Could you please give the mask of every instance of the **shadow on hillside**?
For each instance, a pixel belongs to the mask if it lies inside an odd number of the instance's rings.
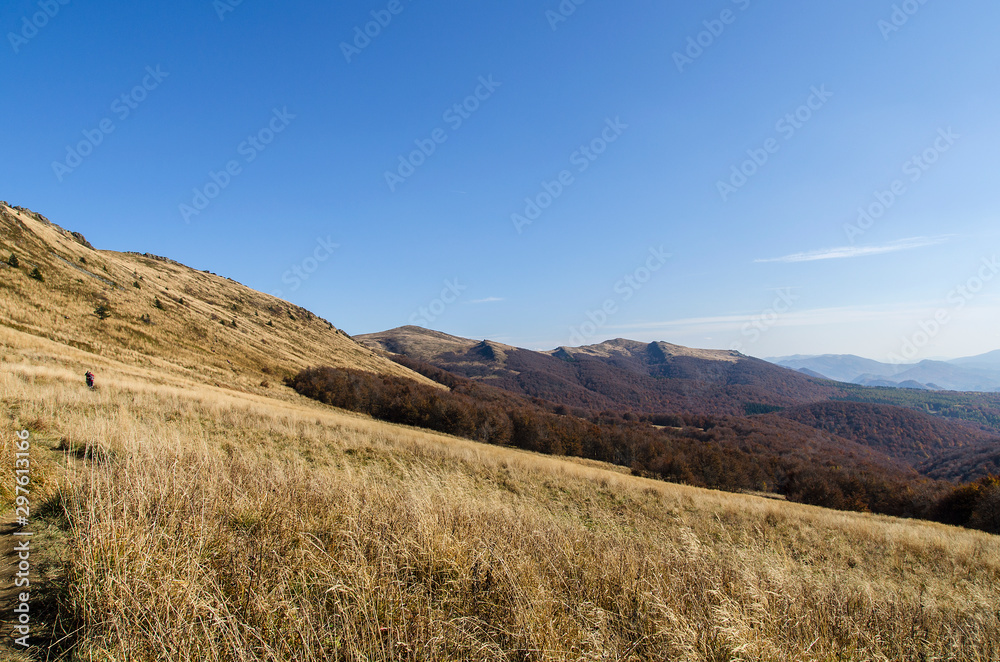
[[[82,443],[71,440],[66,437],[62,437],[54,450],[60,452],[68,454],[78,460],[98,464],[102,464],[113,458],[113,452],[92,443]]]
[[[78,628],[74,626],[75,619],[68,591],[69,586],[61,553],[65,549],[64,542],[69,533],[69,523],[65,516],[61,497],[55,496],[45,500],[34,513],[31,524],[27,527],[20,526],[12,516],[0,523],[0,551],[3,564],[13,572],[21,559],[14,547],[25,539],[14,534],[27,528],[33,532],[29,539],[30,551],[30,586],[17,588],[12,581],[4,583],[11,587],[0,595],[2,614],[0,654],[9,653],[16,655],[15,660],[59,661],[72,659]],[[15,644],[14,627],[17,623],[14,611],[24,590],[29,593],[30,630],[27,649]]]

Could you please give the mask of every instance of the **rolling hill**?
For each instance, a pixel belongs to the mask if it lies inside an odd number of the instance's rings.
[[[0,203],[0,324],[117,361],[156,368],[166,374],[259,392],[302,368],[317,364],[349,366],[382,374],[394,374],[426,382],[424,378],[372,352],[329,323],[306,310],[211,273],[192,269],[169,259],[148,254],[124,253],[94,249],[81,234],[67,231],[33,211]],[[95,311],[103,305],[107,318],[101,320]],[[7,264],[12,254],[19,267]],[[30,277],[35,268],[43,280]]]
[[[972,426],[958,425],[951,421],[907,408],[890,405],[875,405],[855,402],[835,401],[801,406],[783,410],[779,416],[852,440],[904,462],[935,477],[967,480],[974,479],[991,472],[993,467],[983,462],[983,453],[1000,455],[1000,437]],[[945,457],[951,458],[949,474],[943,474],[941,468],[931,474],[929,467],[937,466]],[[956,460],[963,456],[969,457],[967,462],[959,464]]]
[[[281,379],[311,365],[334,365],[370,380],[396,382],[441,398],[449,389],[362,346],[306,310],[160,257],[94,250],[81,238],[22,208],[0,209],[0,250],[19,265],[0,267],[0,415],[30,455],[31,596],[0,590],[0,660],[190,660],[302,662],[380,660],[519,660],[956,659],[989,662],[1000,656],[1000,545],[996,536],[935,523],[829,510],[745,494],[728,494],[644,478],[603,462],[549,456],[381,422],[299,396]],[[720,390],[719,403],[738,400],[722,381],[759,390],[769,382],[752,368],[709,367],[681,350],[633,347],[537,360],[506,346],[423,334],[409,342],[446,346],[469,364],[561,365],[585,362],[596,376],[631,375],[639,388],[661,367]],[[691,426],[676,432],[695,452],[732,433],[743,447],[799,440],[788,452],[807,455],[828,443],[845,444],[832,463],[873,456],[873,450],[773,413],[742,418],[729,428]],[[0,500],[8,511],[0,532],[5,587],[24,558],[14,551],[14,512],[19,443],[0,444]],[[14,600],[30,601],[32,645],[27,651],[12,644]],[[579,383],[578,397],[615,398],[591,392],[578,373],[556,373]],[[517,379],[514,370],[487,372],[476,384]],[[98,371],[99,389],[87,390],[80,375],[89,368]],[[968,407],[967,401],[941,401],[941,407]],[[103,321],[93,313],[102,304],[110,310]],[[628,419],[649,433],[658,428]]]
[[[589,409],[620,409],[669,414],[744,415],[749,408],[774,408],[824,400],[835,392],[831,387],[766,362],[729,351],[695,350],[665,343],[642,343],[620,339],[581,348],[561,347],[545,353],[512,347],[488,340],[473,341],[410,325],[384,332],[356,336],[359,341],[370,347],[427,362],[456,374],[525,395],[568,406]]]
[[[768,358],[768,361],[781,366],[797,370],[805,368],[832,380],[850,383],[860,375],[866,374],[881,377],[890,377],[903,371],[910,366],[905,365],[889,364],[853,355],[829,355],[812,356],[796,355],[792,356]]]
[[[991,392],[1000,392],[1000,350],[988,354],[945,361],[935,360],[925,360],[912,364],[889,364],[852,355],[793,356],[769,358],[769,362],[796,370],[807,370],[814,374],[838,381],[863,385],[938,390]]]
[[[562,347],[546,352],[535,352],[485,340],[475,341],[411,326],[357,337],[369,347],[423,361],[450,372],[518,394],[573,408],[635,412],[661,422],[671,421],[671,416],[708,416],[721,428],[744,429],[743,417],[770,414],[752,424],[768,441],[764,448],[785,456],[792,453],[796,442],[811,439],[810,461],[821,462],[859,444],[874,452],[886,467],[902,465],[938,478],[971,481],[989,472],[990,463],[981,459],[1000,456],[1000,434],[994,429],[933,410],[927,401],[892,402],[892,395],[900,389],[868,389],[841,385],[729,351],[693,349],[661,342],[647,343],[618,339],[579,348]],[[734,444],[744,433],[736,432],[728,438]],[[982,406],[993,407],[985,396],[980,399]],[[885,401],[865,402],[868,397],[880,397]],[[800,426],[790,430],[787,421],[793,421]],[[968,413],[959,409],[948,414]]]
[[[37,353],[28,335],[15,331],[0,365],[0,411],[31,433],[37,476],[62,482],[62,499],[46,503],[42,489],[33,496],[44,509],[32,520],[32,546],[55,555],[51,583],[32,582],[34,627],[58,635],[58,643],[38,637],[32,658],[0,648],[2,659],[186,660],[302,662],[380,660],[492,662],[496,660],[782,660],[956,659],[991,662],[1000,652],[1000,538],[928,522],[834,511],[748,495],[728,494],[630,476],[604,464],[549,457],[381,423],[302,399],[291,400],[207,386],[180,389],[161,383],[157,370],[111,367],[98,397],[81,387],[75,375],[94,355],[42,339],[46,355]],[[94,461],[62,468],[64,439]],[[11,445],[4,444],[3,482],[13,482]]]

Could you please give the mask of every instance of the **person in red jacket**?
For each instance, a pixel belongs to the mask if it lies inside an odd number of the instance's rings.
[[[92,389],[94,388],[94,374],[88,370],[85,375],[87,386]]]

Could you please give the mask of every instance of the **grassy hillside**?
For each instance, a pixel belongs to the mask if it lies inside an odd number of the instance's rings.
[[[361,346],[330,323],[301,308],[210,273],[194,270],[171,260],[154,256],[94,250],[81,235],[70,233],[36,213],[0,204],[0,324],[129,364],[145,366],[173,376],[195,378],[252,392],[263,392],[283,378],[306,366],[332,363],[373,372],[423,378]],[[102,320],[94,313],[98,306],[107,306],[109,316]],[[15,269],[6,262],[13,253],[20,265]],[[30,277],[36,267],[44,281]]]
[[[764,491],[812,505],[908,517],[919,517],[952,524],[965,524],[983,511],[978,492],[972,500],[963,495],[959,512],[947,507],[954,486],[921,478],[915,470],[863,445],[783,418],[756,417],[708,422],[709,428],[656,426],[633,415],[607,412],[580,417],[560,411],[561,407],[532,400],[399,356],[401,363],[449,387],[449,391],[418,385],[409,380],[344,369],[308,368],[287,383],[300,394],[333,406],[365,414],[386,422],[411,425],[480,442],[555,455],[583,457],[628,467],[635,475],[733,492]],[[1000,527],[984,529],[998,534]]]
[[[81,389],[77,375],[93,355],[8,329],[1,331],[0,396],[7,426],[31,430],[41,482],[62,481],[63,516],[49,515],[66,533],[60,613],[79,659],[198,660],[905,660],[918,659],[995,660],[1000,653],[1000,538],[938,525],[829,511],[771,500],[699,490],[630,477],[598,463],[576,463],[378,423],[304,400],[283,400],[201,384],[165,385],[150,368],[108,364],[100,391]],[[10,483],[10,458],[3,458],[4,484]]]
[[[831,511],[774,500],[647,481],[600,462],[554,458],[386,424],[306,400],[280,384],[278,377],[311,364],[337,365],[413,377],[306,312],[228,281],[163,259],[93,250],[77,237],[26,211],[0,207],[0,256],[16,252],[20,266],[0,268],[0,415],[4,429],[0,455],[0,499],[9,513],[14,497],[14,431],[30,432],[33,644],[27,654],[11,646],[9,619],[1,624],[0,659],[288,661],[459,660],[889,660],[944,659],[984,661],[1000,658],[1000,538],[930,523]],[[12,560],[12,527],[0,526],[0,551]],[[99,390],[85,389],[81,376],[89,368],[98,373]],[[4,620],[12,614],[10,591],[0,591]],[[101,302],[113,311],[106,320],[92,314]]]

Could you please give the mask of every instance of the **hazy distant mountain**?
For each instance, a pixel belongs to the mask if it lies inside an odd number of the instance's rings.
[[[980,369],[995,369],[1000,370],[1000,349],[976,356],[960,358],[949,361],[953,365],[965,366]]]
[[[956,364],[951,362],[931,361],[927,360],[919,363],[896,375],[894,380],[911,380],[926,384],[933,382],[947,390],[976,391],[1000,391],[1000,368],[994,369],[985,368],[976,363]]]
[[[986,354],[947,361],[926,360],[911,364],[889,364],[853,355],[791,356],[766,359],[778,365],[843,382],[872,386],[891,386],[937,390],[973,391],[990,392],[1000,391],[1000,350]]]
[[[800,355],[764,359],[778,365],[796,370],[804,368],[833,380],[852,383],[861,375],[866,375],[874,377],[889,377],[905,370],[910,366],[893,365],[853,355],[829,355],[807,356]]]

